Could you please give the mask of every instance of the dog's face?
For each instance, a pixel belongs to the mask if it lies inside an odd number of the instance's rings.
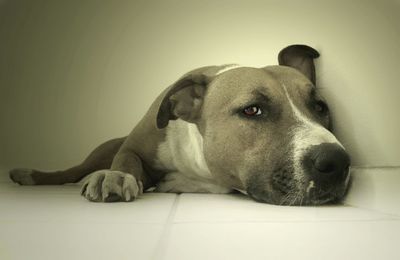
[[[216,77],[209,86],[203,106],[201,126],[204,140],[204,154],[211,172],[225,183],[230,183],[236,188],[244,190],[255,200],[276,204],[289,205],[320,204],[339,199],[344,195],[348,181],[349,158],[342,146],[329,130],[330,122],[329,108],[310,80],[293,68],[280,66],[273,66],[260,69],[250,68],[238,68],[227,71]]]
[[[279,205],[316,205],[339,200],[345,195],[349,181],[349,171],[350,159],[343,147],[330,131],[331,122],[329,108],[315,85],[315,74],[313,60],[317,55],[316,51],[306,46],[289,46],[280,53],[279,59],[281,66],[271,66],[259,69],[243,67],[228,70],[217,68],[195,71],[182,79],[174,86],[161,106],[157,123],[160,128],[168,124],[168,120],[180,118],[189,122],[196,123],[203,138],[204,155],[209,169],[216,179],[232,188],[244,191],[255,200]]]

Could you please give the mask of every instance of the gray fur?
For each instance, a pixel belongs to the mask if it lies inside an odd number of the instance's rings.
[[[35,185],[35,183],[32,177],[33,170],[32,169],[18,168],[10,171],[10,174],[11,178],[13,181],[22,185]]]

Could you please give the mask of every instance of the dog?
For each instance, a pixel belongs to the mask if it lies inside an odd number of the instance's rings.
[[[221,193],[241,192],[260,202],[281,205],[317,205],[340,202],[348,191],[350,176],[350,157],[343,146],[331,132],[332,126],[329,108],[316,87],[316,80],[314,60],[319,57],[319,53],[309,46],[296,44],[282,49],[278,56],[279,65],[256,68],[235,65],[209,66],[190,71],[169,87],[155,100],[146,114],[127,137],[114,139],[101,144],[79,165],[63,171],[47,172],[24,168],[10,170],[10,179],[22,185],[54,185],[78,182],[90,174],[83,184],[80,194],[90,201],[99,202],[132,201],[151,187],[157,192],[183,193],[188,192]]]

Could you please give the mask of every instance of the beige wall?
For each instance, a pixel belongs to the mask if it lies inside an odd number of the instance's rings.
[[[316,47],[322,55],[317,64],[319,84],[330,102],[335,115],[337,135],[352,154],[354,164],[358,166],[400,166],[400,121],[399,110],[400,86],[397,81],[400,71],[400,3],[393,1],[251,1],[220,1],[216,0],[196,1],[68,1],[40,0],[12,1],[0,0],[0,171],[19,166],[47,169],[63,168],[79,162],[97,144],[112,137],[126,135],[145,112],[158,93],[185,72],[199,66],[232,62],[252,66],[276,65],[276,55],[282,47],[295,43],[304,43]]]

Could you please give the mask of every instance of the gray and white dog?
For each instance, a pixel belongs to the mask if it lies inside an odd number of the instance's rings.
[[[350,159],[344,148],[331,132],[331,121],[328,106],[319,93],[316,83],[314,61],[320,54],[312,48],[304,45],[292,45],[283,49],[278,55],[279,65],[260,68],[243,67],[232,65],[202,67],[186,74],[161,94],[154,102],[147,113],[127,137],[114,139],[100,145],[79,165],[63,171],[45,172],[29,169],[15,169],[10,171],[11,180],[22,185],[47,185],[79,182],[87,175],[91,174],[83,184],[81,194],[90,201],[131,201],[153,186],[157,192],[195,192],[228,193],[239,190],[257,201],[283,205],[315,205],[340,201],[345,195],[349,185],[349,171]]]

